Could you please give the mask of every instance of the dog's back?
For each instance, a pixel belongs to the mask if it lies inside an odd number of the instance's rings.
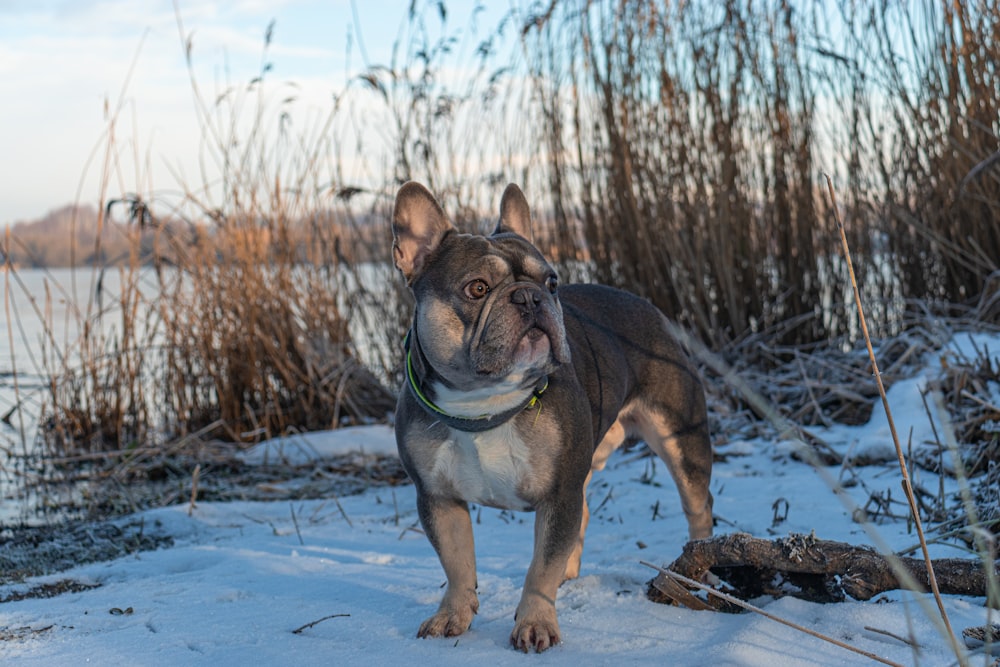
[[[559,291],[572,358],[590,357],[591,363],[571,365],[589,399],[593,422],[594,469],[601,469],[607,456],[629,438],[641,438],[671,468],[689,521],[691,538],[708,537],[712,531],[711,502],[708,485],[713,455],[709,434],[704,391],[699,376],[679,344],[669,332],[665,316],[647,300],[630,293],[606,286],[581,284],[561,287]]]

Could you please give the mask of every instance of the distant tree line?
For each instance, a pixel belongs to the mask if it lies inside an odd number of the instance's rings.
[[[102,220],[95,206],[85,204],[63,206],[50,211],[41,218],[11,224],[9,247],[0,243],[0,263],[10,262],[18,268],[27,268],[118,265],[133,262],[143,264],[162,263],[184,265],[183,257],[193,246],[216,245],[218,254],[226,252],[227,241],[221,244],[213,222],[195,223],[178,219],[159,220],[148,214],[143,218],[131,214],[127,222],[106,215]],[[320,224],[331,225],[339,259],[349,261],[369,261],[385,258],[374,256],[373,248],[382,248],[376,239],[384,229],[365,220],[349,225],[335,221],[333,217],[317,213],[309,219],[290,224],[283,230],[282,240],[304,259],[310,255],[310,248],[315,239],[316,218],[323,218]],[[264,220],[258,225],[248,224],[241,232],[256,243],[267,245],[272,242],[270,226]],[[351,242],[337,243],[341,237],[349,238]]]
[[[98,213],[95,207],[88,205],[67,205],[51,210],[41,218],[14,223],[10,229],[11,246],[4,249],[15,266],[24,268],[82,266],[114,262],[117,257],[128,258],[130,251],[130,241],[118,223],[107,224],[98,232]]]

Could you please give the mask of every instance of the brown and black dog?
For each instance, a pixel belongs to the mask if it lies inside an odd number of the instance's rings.
[[[415,311],[406,346],[406,385],[398,399],[395,428],[400,457],[416,487],[419,517],[447,575],[447,588],[438,611],[420,626],[418,637],[453,636],[466,632],[479,607],[473,535],[468,503],[535,513],[534,547],[510,641],[517,649],[542,651],[561,640],[554,601],[561,582],[577,576],[588,518],[585,491],[593,470],[601,470],[610,454],[632,435],[641,438],[666,464],[676,483],[692,540],[712,534],[712,499],[709,489],[712,459],[703,389],[698,376],[669,332],[663,314],[643,299],[623,291],[596,285],[559,286],[555,271],[531,241],[529,207],[519,187],[510,184],[502,195],[499,224],[489,237],[459,233],[424,186],[411,182],[399,189],[393,217],[394,261],[415,296]]]

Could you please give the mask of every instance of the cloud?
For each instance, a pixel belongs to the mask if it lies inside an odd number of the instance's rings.
[[[172,0],[79,2],[75,0],[0,0],[0,76],[3,83],[0,111],[0,181],[5,184],[5,196],[0,203],[0,224],[38,216],[79,196],[94,202],[106,162],[101,142],[107,131],[108,111],[122,110],[116,126],[111,176],[112,192],[176,188],[176,179],[168,165],[196,182],[201,180],[199,159],[206,139],[197,114],[185,54],[185,41],[191,39],[191,65],[201,94],[209,107],[228,89],[240,95],[268,62],[274,66],[265,77],[272,126],[281,112],[288,112],[294,137],[314,132],[333,104],[333,93],[342,91],[350,79],[351,69],[361,67],[355,36],[360,29],[372,63],[387,63],[407,8],[394,0],[357,2],[360,26],[355,24],[349,0],[178,0],[183,31],[181,36]],[[334,126],[344,154],[384,144],[388,125],[377,112],[357,114]],[[265,53],[265,30],[275,20],[274,38]],[[450,79],[452,69],[443,66],[439,74]],[[459,10],[452,12],[457,21],[465,21]],[[355,35],[352,53],[348,47],[350,35]],[[364,103],[363,94],[350,103]],[[296,101],[281,105],[286,96]]]
[[[196,171],[201,135],[173,3],[168,0],[140,3],[125,0],[106,0],[102,2],[0,2],[0,74],[4,82],[4,102],[0,107],[0,147],[7,158],[0,166],[0,176],[9,194],[0,205],[0,223],[37,216],[76,197],[79,182],[83,198],[96,200],[103,156],[87,166],[107,127],[106,108],[124,110],[115,134],[125,167],[117,178],[124,189],[134,188],[148,164],[155,173],[144,180],[167,188],[172,178],[164,164],[185,165],[188,171]],[[317,103],[330,99],[333,84],[317,74],[316,62],[330,74],[338,58],[330,40],[320,42],[303,40],[295,31],[296,16],[282,14],[292,8],[289,2],[246,0],[231,2],[182,2],[180,8],[185,34],[192,39],[194,73],[209,102],[228,85],[243,85],[261,72],[265,28],[273,18],[277,21],[276,37],[268,55],[287,80],[298,78],[297,97]]]

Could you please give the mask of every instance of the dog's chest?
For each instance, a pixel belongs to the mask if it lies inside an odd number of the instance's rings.
[[[444,483],[452,488],[457,495],[466,501],[494,507],[517,510],[531,510],[532,503],[523,496],[529,493],[532,486],[532,469],[529,446],[519,435],[513,424],[509,423],[484,432],[472,433],[452,431],[452,438],[441,445],[436,454],[432,473],[438,483]]]

